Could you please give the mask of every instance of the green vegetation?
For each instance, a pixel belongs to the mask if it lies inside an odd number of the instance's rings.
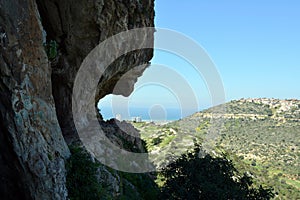
[[[123,188],[123,195],[118,198],[121,200],[132,200],[137,199],[137,200],[141,199],[148,200],[155,200],[157,197],[159,193],[159,189],[158,187],[153,180],[149,175],[150,174],[138,174],[121,172],[120,173],[121,180],[124,180],[131,184],[125,184]],[[136,195],[136,191],[138,191],[139,195]]]
[[[67,180],[68,198],[71,200],[82,200],[84,199],[95,200],[108,197],[105,188],[98,182],[97,177],[97,170],[100,164],[93,162],[91,158],[87,152],[82,148],[78,146],[71,146],[70,149],[72,156],[68,160],[66,165],[67,173]]]
[[[241,175],[234,167],[232,162],[224,156],[215,158],[209,155],[202,158],[199,157],[198,152],[202,150],[197,145],[194,150],[194,151],[183,155],[177,160],[166,167],[161,173],[166,180],[162,188],[161,199],[186,199],[190,200],[197,199],[216,199],[220,200],[235,199],[269,199],[273,197],[272,189],[268,188],[264,188],[261,186],[257,187],[253,187],[252,178],[246,174]]]
[[[56,41],[54,40],[50,40],[49,43],[45,44],[44,44],[48,58],[51,61],[55,59],[58,55],[58,45]]]
[[[193,148],[194,141],[201,144],[207,143],[210,148],[209,153],[217,157],[225,153],[239,172],[250,174],[254,177],[252,185],[258,188],[261,185],[265,187],[273,187],[275,195],[274,199],[300,199],[299,186],[299,172],[300,154],[299,150],[300,140],[300,101],[296,100],[285,100],[267,99],[245,100],[241,100],[233,101],[195,114],[187,118],[163,125],[156,125],[152,123],[139,123],[134,125],[140,132],[143,140],[145,140],[149,152],[153,154],[155,159],[153,159],[154,164],[159,167],[166,163],[173,161],[175,154],[177,158],[187,150]],[[165,181],[159,176],[157,181],[161,186]],[[211,117],[215,114],[222,116],[217,120]],[[216,130],[217,134],[213,134],[212,130]],[[161,144],[165,140],[169,142]],[[211,136],[212,140],[208,140]]]
[[[67,161],[66,165],[67,173],[67,180],[68,198],[71,200],[97,200],[102,199],[107,200],[111,199],[124,200],[135,200],[143,199],[147,200],[156,199],[159,193],[159,189],[149,174],[139,174],[120,172],[102,165],[96,161],[94,161],[85,149],[79,146],[69,146],[72,156]],[[119,190],[118,194],[113,194],[117,192],[113,190],[111,184],[118,184]],[[118,183],[113,183],[114,176]],[[105,176],[109,177],[111,178],[105,178]]]
[[[246,100],[233,101],[224,105],[228,109],[221,113],[221,105],[195,114],[185,119],[162,125],[142,122],[133,124],[139,131],[149,154],[149,158],[159,168],[163,170],[157,174],[135,174],[116,171],[93,161],[89,154],[79,147],[70,147],[72,155],[68,161],[66,167],[68,171],[67,184],[70,199],[118,199],[122,200],[141,199],[268,199],[300,199],[299,189],[300,185],[299,175],[299,163],[300,119],[298,118],[300,111],[299,101],[290,101],[268,100],[251,102]],[[123,137],[116,137],[121,147],[133,152],[140,152],[126,139],[125,135],[119,134]],[[200,144],[204,148],[194,147],[195,143]],[[98,177],[104,174],[109,178]],[[114,131],[119,132],[116,125]],[[194,149],[194,151],[185,152]]]

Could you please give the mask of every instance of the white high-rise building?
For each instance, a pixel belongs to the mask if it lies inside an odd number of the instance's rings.
[[[122,118],[121,114],[116,114],[116,117],[115,117],[119,122],[120,120],[121,122]]]
[[[135,122],[142,122],[142,118],[138,116],[134,117],[132,117],[132,121]]]

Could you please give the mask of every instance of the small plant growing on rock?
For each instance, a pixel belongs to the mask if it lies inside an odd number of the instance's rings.
[[[54,60],[58,55],[58,45],[56,41],[54,40],[50,40],[48,43],[44,44],[44,48],[45,47],[48,58],[50,61]]]

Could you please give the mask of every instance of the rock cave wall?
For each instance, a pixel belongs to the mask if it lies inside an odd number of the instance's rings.
[[[71,98],[74,79],[82,61],[94,47],[102,41],[111,36],[122,31],[140,27],[154,27],[154,0],[88,0],[84,1],[66,0],[0,0],[0,7],[0,96],[0,174],[1,178],[0,187],[0,199],[67,199],[65,160],[70,156],[67,144],[78,140],[71,113]],[[98,86],[97,100],[112,92],[113,87],[124,74],[135,66],[142,65],[137,71],[136,76],[140,76],[143,72],[153,55],[153,49],[143,49],[122,56],[107,69]],[[47,54],[47,45],[53,40],[57,45],[55,57],[51,58]],[[128,91],[123,94],[128,95]]]

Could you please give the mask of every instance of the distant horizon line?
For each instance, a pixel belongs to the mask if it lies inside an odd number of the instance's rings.
[[[227,100],[223,103],[228,103],[232,101],[235,101],[247,99],[262,99],[279,100],[287,100],[287,101],[291,100],[295,100],[300,101],[300,97],[299,99],[295,97],[293,98],[285,98],[269,97],[243,97],[239,98],[233,98],[229,100]],[[130,108],[137,109],[147,109],[150,107],[144,106],[146,107],[138,106],[133,107],[131,106],[127,108],[130,109]],[[198,109],[198,112],[202,111],[204,109],[211,108],[218,105],[211,105],[209,106],[205,106],[205,108]],[[177,110],[182,108],[179,107],[168,107],[164,109],[172,109]],[[111,108],[111,106],[104,106],[98,109],[105,108]],[[184,110],[192,110],[195,108],[184,108]],[[217,104],[219,105],[223,104],[222,102],[221,104]],[[126,107],[121,108],[123,109]]]
[[[140,107],[142,106],[133,107],[131,106],[127,108],[127,111],[125,110],[126,108],[118,108],[121,110],[114,112],[113,113],[112,107],[107,106],[99,107],[100,114],[102,115],[103,119],[107,120],[112,119],[116,119],[117,115],[120,115],[121,120],[125,120],[129,121],[133,119],[132,118],[136,117],[140,117],[143,121],[174,121],[179,120],[194,114],[198,112],[201,112],[214,107],[234,101],[249,100],[260,100],[258,99],[264,100],[287,101],[300,101],[299,99],[295,98],[288,98],[282,99],[278,98],[258,97],[248,97],[250,98],[246,98],[232,99],[220,104],[216,105],[212,105],[205,107],[194,109],[196,108],[185,108],[181,109],[180,107],[171,107],[165,108],[164,107],[165,111],[170,111],[162,114],[164,115],[160,115],[163,113],[158,113],[158,116],[154,117],[149,114],[149,107]],[[125,112],[129,111],[128,113]]]

